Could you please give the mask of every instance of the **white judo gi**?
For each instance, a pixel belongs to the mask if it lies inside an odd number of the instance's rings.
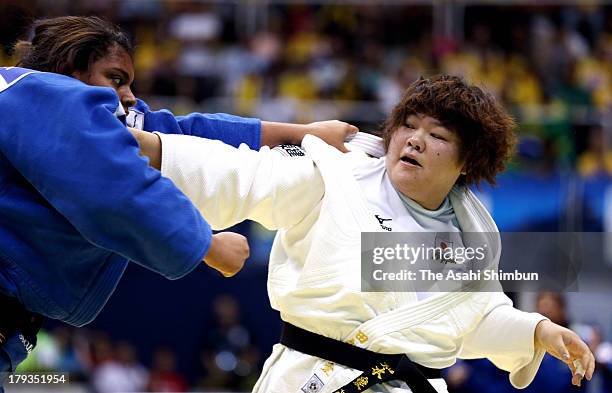
[[[162,174],[170,178],[196,205],[214,229],[223,229],[247,219],[255,220],[270,229],[279,229],[270,255],[268,290],[272,307],[280,312],[283,320],[303,329],[380,353],[407,354],[410,359],[426,367],[443,368],[452,365],[457,358],[489,358],[497,367],[510,372],[510,381],[516,387],[525,387],[532,381],[545,352],[534,350],[534,333],[537,323],[546,318],[538,314],[522,312],[512,307],[510,300],[501,292],[463,292],[441,293],[419,301],[414,292],[366,293],[360,291],[360,233],[382,231],[350,170],[355,163],[366,158],[358,153],[342,154],[319,139],[308,134],[301,144],[307,154],[301,157],[287,157],[264,146],[259,152],[249,150],[244,144],[237,150],[220,142],[191,137],[159,134],[162,141]],[[253,391],[263,393],[331,393],[362,373],[276,344]],[[454,187],[449,196],[459,224],[464,232],[491,233],[494,257],[500,257],[495,222],[470,190]],[[372,386],[367,392],[410,392],[409,388],[401,381]],[[446,386],[442,380],[431,380],[437,392],[446,392]]]

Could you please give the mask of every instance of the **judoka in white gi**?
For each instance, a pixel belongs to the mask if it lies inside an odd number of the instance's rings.
[[[385,125],[384,141],[365,149],[375,156],[387,151],[383,158],[371,158],[359,151],[343,154],[313,136],[305,137],[301,149],[250,150],[245,146],[236,149],[220,142],[185,136],[150,134],[138,140],[161,157],[161,170],[191,199],[214,229],[223,229],[249,218],[269,228],[278,230],[270,256],[268,290],[272,307],[280,311],[282,320],[303,329],[380,353],[405,354],[413,361],[429,368],[446,368],[458,358],[488,358],[498,367],[509,372],[510,383],[519,389],[531,383],[546,350],[569,365],[573,384],[580,384],[582,377],[591,378],[595,361],[588,348],[575,333],[551,322],[539,314],[518,311],[502,292],[415,293],[411,292],[367,293],[360,291],[360,232],[392,231],[415,232],[471,232],[498,233],[490,214],[466,186],[484,179],[492,182],[512,148],[512,121],[492,97],[458,78],[444,76],[416,81],[407,91]],[[276,344],[253,391],[261,393],[331,393],[354,380],[364,370],[355,370]],[[395,381],[372,386],[367,392],[410,392],[405,382]],[[443,379],[429,380],[439,393],[448,391]]]

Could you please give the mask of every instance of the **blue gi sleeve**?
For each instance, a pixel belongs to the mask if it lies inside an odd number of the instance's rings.
[[[148,105],[143,100],[138,100],[137,105],[129,110],[128,125],[148,131],[156,131],[169,134],[183,134],[212,139],[220,140],[227,144],[237,147],[242,143],[246,143],[252,150],[258,150],[261,146],[261,120],[252,118],[247,118],[221,113],[214,114],[194,113],[184,116],[175,116],[167,110],[151,111]]]
[[[71,78],[47,73],[30,75],[0,94],[0,107],[11,116],[3,121],[12,132],[0,132],[0,149],[9,161],[41,195],[44,201],[58,211],[90,242],[99,247],[113,251],[171,279],[179,278],[194,269],[202,260],[210,245],[211,229],[192,204],[173,184],[147,165],[147,161],[138,155],[138,145],[126,128],[114,115],[119,100],[111,89],[87,86]]]

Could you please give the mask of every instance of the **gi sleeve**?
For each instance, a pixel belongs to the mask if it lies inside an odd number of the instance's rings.
[[[244,144],[237,149],[217,141],[187,136],[158,134],[162,142],[162,174],[168,177],[190,198],[214,229],[223,229],[247,219],[255,220],[269,229],[287,228],[301,221],[316,205],[323,198],[324,188],[323,181],[319,172],[312,160],[307,156],[288,157],[265,146],[258,151],[251,150]]]
[[[499,368],[510,373],[509,378],[512,385],[517,388],[523,388],[530,384],[535,376],[545,353],[544,349],[535,351],[534,340],[535,329],[538,323],[547,318],[537,313],[530,313],[519,310],[513,307],[510,300],[504,294],[496,294],[498,298],[504,297],[507,301],[492,308],[482,319],[475,329],[465,336],[463,349],[458,356],[465,359],[487,358]]]
[[[258,150],[261,144],[261,120],[252,118],[247,118],[221,113],[214,114],[194,113],[184,116],[176,116],[167,110],[151,111],[145,101],[139,100],[137,105],[131,109],[127,119],[130,126],[148,131],[156,131],[162,133],[191,135],[204,138],[220,140],[237,148],[242,143],[246,143],[251,149]]]
[[[10,94],[11,99],[3,101],[3,110],[12,115],[4,122],[12,132],[0,132],[0,148],[7,159],[41,195],[41,203],[50,205],[62,215],[90,242],[99,247],[113,251],[171,279],[179,278],[195,268],[202,260],[210,245],[211,229],[192,204],[173,184],[147,165],[147,161],[139,156],[136,141],[114,114],[119,103],[116,95],[111,89],[87,86],[71,78],[53,74],[42,73],[29,76],[1,94]]]

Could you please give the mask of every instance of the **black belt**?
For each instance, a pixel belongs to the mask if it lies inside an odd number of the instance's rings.
[[[352,393],[361,392],[374,385],[393,380],[405,381],[414,393],[437,393],[428,380],[441,378],[441,370],[424,367],[411,361],[406,355],[400,354],[393,355],[376,353],[359,347],[310,332],[283,321],[281,343],[287,347],[303,353],[343,365],[350,368],[362,371],[360,375],[348,384],[335,390],[334,393]]]
[[[0,293],[0,345],[4,344],[6,341],[18,331],[34,346],[36,343],[36,336],[42,325],[43,317],[39,314],[28,311],[16,298],[7,296]]]

